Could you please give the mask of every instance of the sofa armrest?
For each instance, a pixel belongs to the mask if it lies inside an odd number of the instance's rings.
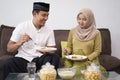
[[[117,58],[109,55],[100,55],[99,58],[100,63],[107,71],[111,71],[118,67],[119,65],[120,67],[120,59]]]

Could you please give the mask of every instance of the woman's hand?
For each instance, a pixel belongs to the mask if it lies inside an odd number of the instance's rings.
[[[87,58],[82,61],[90,61],[88,57]]]
[[[66,49],[68,48],[63,48],[63,50],[61,50],[65,53],[63,54],[69,55],[71,53],[70,50]]]

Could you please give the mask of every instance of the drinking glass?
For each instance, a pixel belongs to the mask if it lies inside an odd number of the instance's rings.
[[[35,62],[30,62],[28,63],[27,64],[27,69],[29,78],[35,78],[36,66]]]

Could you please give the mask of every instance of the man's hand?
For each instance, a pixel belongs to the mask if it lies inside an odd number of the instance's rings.
[[[27,34],[23,34],[25,35],[22,35],[19,41],[19,43],[23,44],[24,43],[30,40],[31,39],[29,35]]]
[[[9,52],[13,52],[17,51],[18,48],[22,45],[24,45],[22,44],[30,40],[32,38],[28,37],[30,36],[26,34],[21,36],[19,41],[17,42],[12,41],[10,40],[7,45],[7,51]]]

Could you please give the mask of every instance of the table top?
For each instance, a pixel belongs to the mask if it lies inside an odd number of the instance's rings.
[[[11,73],[7,76],[6,80],[30,80],[30,79],[28,79],[28,73]],[[102,73],[104,75],[104,79],[101,80],[120,80],[120,74],[117,73],[116,72],[107,72],[107,73]],[[84,80],[80,78],[80,75],[79,76],[75,76],[74,79],[71,80]],[[34,80],[40,80],[40,79],[37,73],[35,75],[36,78]],[[59,75],[56,80],[62,80],[59,78]],[[31,80],[32,80],[32,79]]]

